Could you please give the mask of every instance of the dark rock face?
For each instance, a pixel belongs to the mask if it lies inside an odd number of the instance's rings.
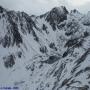
[[[17,24],[11,21],[10,22],[11,26],[11,30],[13,37],[12,36],[13,42],[13,46],[16,42],[16,46],[17,45],[23,42],[22,39],[22,38],[18,30],[18,28]]]
[[[22,52],[19,51],[17,54],[20,59],[22,56]]]
[[[84,33],[84,37],[85,37],[89,36],[89,32],[85,31]]]
[[[81,64],[83,61],[84,63],[84,61],[89,53],[90,53],[90,48],[80,57],[82,58],[80,58],[76,61],[77,65]]]
[[[8,21],[6,22],[10,24],[6,26],[8,27],[5,28],[7,28],[7,32],[3,39],[2,38],[1,42],[3,46],[3,47],[7,47],[12,46],[15,44],[18,45],[22,43],[23,43],[22,35],[20,33],[20,29],[21,27],[21,32],[24,34],[29,33],[30,35],[31,31],[36,41],[38,41],[38,39],[37,34],[36,36],[34,29],[33,31],[33,27],[36,28],[35,22],[33,21],[29,15],[23,12],[8,11],[6,11],[1,7],[0,8],[0,12],[3,13],[3,18],[4,18]],[[4,14],[3,11],[5,11],[5,12]],[[19,25],[20,22],[20,27]]]
[[[20,35],[17,23],[18,19],[17,14],[13,11],[9,11],[11,12],[8,12],[4,15],[7,17],[3,17],[7,19],[7,21],[9,24],[7,27],[7,31],[8,31],[5,36],[2,42],[2,45],[5,47],[9,47],[10,45],[13,46],[14,44],[19,45],[20,43],[24,43],[23,42],[21,35]]]
[[[17,45],[23,42],[22,39],[22,38],[19,32],[18,31],[17,25],[14,23],[12,23],[13,36],[13,42],[17,44],[15,45]]]
[[[47,31],[47,27],[44,23],[42,27],[42,28],[46,33],[46,34],[50,33]]]
[[[27,15],[29,14],[27,14],[23,12],[22,13],[21,12],[22,16],[21,18],[25,18],[27,26],[27,29],[30,34],[31,30],[33,30],[33,27],[36,27],[34,22],[31,18],[31,17]]]
[[[65,28],[66,23],[64,23],[66,22],[62,23],[56,27],[58,27],[58,29],[63,29],[64,26]]]
[[[44,23],[42,29],[44,30],[48,29],[47,28]]]
[[[87,22],[83,22],[84,25],[86,26],[90,26],[90,22],[88,20]]]
[[[72,47],[72,46],[76,48],[77,47],[79,47],[83,45],[84,38],[83,40],[83,38],[79,39],[80,38],[74,38],[76,39],[72,39],[68,40],[66,44],[65,43],[65,47]]]
[[[73,19],[66,24],[67,29],[65,35],[69,36],[75,34],[78,30],[79,32],[80,27],[78,22],[74,19]]]
[[[0,13],[3,13],[4,9],[5,10],[1,5],[0,7]]]
[[[65,57],[69,54],[69,51],[68,50],[64,52],[62,57],[64,58]]]
[[[6,68],[10,68],[13,67],[14,63],[15,65],[15,56],[14,55],[10,55],[8,56],[3,58],[4,60],[4,64]]]
[[[39,41],[39,39],[34,30],[32,30],[32,34],[34,38],[34,41],[35,39],[38,43]]]
[[[75,63],[76,65],[74,67],[71,72],[72,73],[76,72],[76,71],[80,66],[86,59],[90,52],[90,49],[89,49],[78,59]],[[89,66],[88,68],[87,66],[84,70],[80,70],[80,71],[76,73],[76,77],[77,76],[84,72],[88,70],[90,70]]]
[[[48,51],[46,46],[42,46],[40,49],[40,52],[45,53],[49,52]]]
[[[57,51],[57,46],[56,48],[55,43],[50,43],[49,47],[52,49],[55,49],[53,50]]]
[[[68,46],[66,47],[70,47],[74,45],[78,42],[78,39],[71,39],[70,41],[69,39],[65,45],[65,47]]]
[[[68,12],[66,8],[62,6],[61,8],[57,7],[52,9],[48,15],[47,14],[46,21],[49,22],[53,29],[54,30],[56,30],[56,22],[58,25],[61,21],[62,22],[67,19],[67,16]],[[61,10],[60,11],[60,9],[61,9]]]
[[[6,35],[5,34],[4,40],[3,38],[2,43],[3,47],[9,47],[11,42],[11,40],[10,36]]]
[[[47,59],[49,60],[41,61],[43,63],[52,64],[59,60],[59,57],[57,56],[51,56]]]
[[[68,83],[71,78],[69,79],[65,79],[62,83],[61,87],[62,87]]]

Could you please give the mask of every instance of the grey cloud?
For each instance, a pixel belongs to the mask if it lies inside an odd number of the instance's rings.
[[[68,6],[67,0],[0,0],[0,5],[1,5],[6,8],[12,10],[20,11],[24,11],[28,13],[29,14],[34,14],[39,15],[48,11],[52,8],[56,6],[58,6],[62,5],[66,6],[69,10],[74,8],[76,7],[73,7],[69,5]],[[80,10],[78,11],[85,12],[88,10],[89,12],[90,4],[88,4],[81,7],[76,8]]]

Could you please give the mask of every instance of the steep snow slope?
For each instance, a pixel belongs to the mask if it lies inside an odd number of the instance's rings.
[[[90,90],[90,26],[87,22],[87,18],[89,24],[89,12],[87,15],[83,15],[76,10],[73,10],[69,13],[67,9],[63,6],[59,7],[56,7],[54,8],[50,11],[42,15],[38,16],[30,16],[23,12],[21,12],[9,11],[0,6],[0,86],[9,86],[13,87],[14,86],[19,87],[19,90]]]

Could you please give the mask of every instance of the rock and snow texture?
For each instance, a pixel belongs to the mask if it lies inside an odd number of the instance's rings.
[[[19,90],[90,90],[90,13],[89,11],[87,15],[80,14],[77,10],[73,10],[70,12],[63,6],[54,8],[50,11],[42,15],[38,16],[30,16],[24,12],[19,12],[11,11],[7,10],[0,6],[0,86],[14,86],[19,87]]]

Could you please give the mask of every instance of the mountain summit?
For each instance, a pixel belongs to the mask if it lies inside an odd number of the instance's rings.
[[[56,25],[60,23],[61,22],[62,22],[67,19],[67,15],[68,13],[67,9],[63,6],[59,7],[56,7],[51,10],[48,14],[46,18],[46,22],[47,20],[53,28],[53,30],[56,30]]]

